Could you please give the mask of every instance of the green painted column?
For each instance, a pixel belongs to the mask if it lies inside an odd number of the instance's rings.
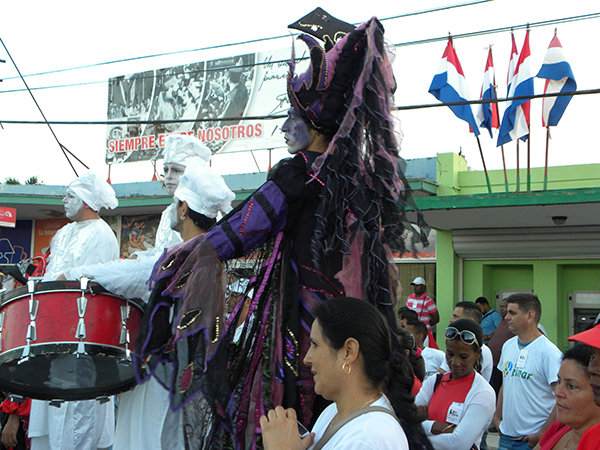
[[[560,348],[565,348],[564,342],[560,342],[558,328],[563,324],[562,317],[559,321],[558,310],[558,298],[559,282],[558,277],[557,262],[552,260],[542,260],[536,262],[533,267],[533,290],[540,300],[542,307],[542,313],[541,322],[547,331],[549,339],[553,342]]]
[[[458,180],[459,172],[469,170],[465,158],[454,153],[442,153],[437,155],[438,166],[437,170],[438,196],[457,195],[461,193],[460,185]]]
[[[440,315],[440,321],[437,327],[437,342],[441,349],[445,350],[445,343],[443,337],[443,330],[447,327],[448,320],[451,315],[458,296],[458,275],[459,270],[458,257],[455,255],[452,244],[452,231],[447,231],[437,230],[436,253],[436,289],[437,295],[436,300],[438,311]]]

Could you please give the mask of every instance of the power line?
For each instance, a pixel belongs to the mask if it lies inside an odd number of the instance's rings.
[[[89,169],[89,167],[63,145],[58,139],[51,126],[34,96],[32,92],[30,91],[26,81],[22,76],[20,71],[2,39],[0,37],[0,43],[4,48],[13,65],[17,71],[35,104],[37,108],[44,120],[44,123],[47,125],[60,148],[67,161],[77,177],[79,176],[67,154],[67,153],[74,157],[78,162],[82,164],[85,168]]]
[[[497,28],[475,32],[452,35],[452,39],[470,38],[492,34],[501,33],[522,29],[554,25],[592,19],[600,18],[600,13],[592,13],[590,14],[568,17],[569,18],[554,19],[532,23],[523,24],[514,26]],[[395,47],[401,47],[425,44],[448,40],[447,34],[446,36],[395,44]]]
[[[50,124],[55,125],[139,125],[181,124],[183,123],[218,122],[230,120],[250,121],[263,120],[274,120],[284,118],[288,116],[283,115],[252,116],[197,119],[192,119],[133,121],[129,120],[91,121],[51,121]],[[395,110],[400,111],[424,109],[460,105],[473,105],[493,103],[500,103],[517,100],[531,100],[541,98],[600,94],[600,89],[596,89],[540,94],[536,94],[528,96],[521,96],[493,99],[472,100],[456,102],[438,103],[414,105],[396,106]],[[0,119],[0,123],[28,125],[35,125],[44,124],[47,122],[41,121],[7,120]]]
[[[115,64],[159,57],[204,51],[256,43],[285,38],[289,38],[290,34],[286,34],[272,37],[259,38],[251,40],[234,43],[220,44],[206,47],[161,53],[149,55],[128,58],[67,68],[63,69],[58,69],[51,71],[28,74],[22,75],[25,77],[39,76],[65,72]],[[381,21],[385,21],[444,11],[448,10],[490,2],[495,0],[476,0],[468,2],[417,11],[379,19]],[[10,77],[5,80],[17,79],[20,77]]]
[[[518,25],[509,26],[467,33],[452,35],[452,39],[461,39],[507,32],[514,30],[539,27],[550,26],[578,21],[600,18],[600,13],[592,13],[590,14],[582,15]],[[72,87],[108,83],[107,79],[99,81],[95,81],[36,87],[30,89],[32,90],[39,90]],[[439,37],[394,44],[396,48],[418,45],[428,44],[447,40],[448,36]],[[243,65],[240,67],[256,67],[263,65],[285,63],[289,61],[285,60],[269,61]],[[234,66],[222,66],[224,67],[206,69],[199,71],[185,72],[190,74],[225,70]],[[31,76],[49,74],[64,71],[75,70],[79,68],[70,68],[72,69],[63,69],[56,71],[28,75]],[[411,13],[400,16],[395,16],[392,18],[404,17],[410,15],[423,14],[426,12],[436,12],[433,10],[426,10],[422,12]],[[454,7],[466,6],[494,0],[479,0],[481,1],[451,6]],[[28,89],[15,89],[11,90],[0,91],[0,94],[12,93],[24,91]],[[103,65],[126,61],[127,60],[119,60],[96,65]],[[89,67],[93,67],[94,65],[82,66],[80,68]],[[298,61],[307,58],[297,58]],[[154,78],[161,75],[153,75],[152,78]],[[224,44],[225,46],[238,44]],[[161,56],[159,55],[154,55],[148,57]],[[160,54],[162,55],[171,54],[171,53]],[[173,54],[180,53],[175,51]],[[142,59],[147,57],[138,57]]]

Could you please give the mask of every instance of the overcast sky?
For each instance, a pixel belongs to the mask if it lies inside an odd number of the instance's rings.
[[[285,35],[290,24],[319,5],[340,19],[353,23],[362,22],[375,15],[381,19],[465,2],[460,0],[414,1],[310,1],[287,3],[281,1],[231,2],[86,0],[3,1],[0,35],[23,75],[29,75],[88,65],[92,67],[25,78],[31,87],[98,83],[33,91],[48,120],[81,121],[104,121],[107,117],[108,79],[115,76],[265,50],[291,47],[291,38],[141,59],[113,64],[102,64],[110,61],[221,45]],[[567,2],[531,0],[497,0],[470,6],[383,21],[387,38],[393,45],[460,34],[559,19],[598,12],[597,2],[582,0]],[[4,162],[0,167],[0,181],[10,176],[22,180],[37,174],[47,184],[67,184],[74,175],[48,128],[42,125],[18,125],[5,123],[0,131],[0,150]],[[479,170],[482,166],[475,139],[466,126],[445,107],[405,111],[398,113],[403,137],[401,153],[404,158],[433,157],[438,153],[462,151],[471,167]],[[600,98],[596,95],[575,96],[558,127],[552,130],[550,165],[600,163],[600,145],[597,138],[597,104]],[[394,66],[398,87],[395,98],[398,106],[429,104],[437,102],[428,89],[446,44],[443,40],[424,44],[397,47]],[[600,33],[600,18],[555,25],[580,89],[600,89],[600,62],[596,56]],[[466,76],[471,99],[479,98],[486,56],[485,46],[493,45],[499,98],[506,96],[506,76],[510,47],[510,31],[454,40],[455,47]],[[64,125],[52,127],[60,141],[95,171],[108,175],[105,159],[106,125]],[[27,91],[7,92],[24,88],[4,49],[0,47],[0,58],[8,61],[0,67],[0,120],[38,121],[41,117]],[[250,154],[215,155],[213,166],[221,173],[242,173],[267,169],[268,152],[255,152],[256,164]],[[532,102],[532,166],[544,166],[545,131],[541,126],[541,99]],[[537,74],[554,33],[555,24],[531,29],[532,72]],[[111,174],[113,183],[151,180],[153,167],[147,162],[114,165]],[[500,152],[485,130],[481,137],[488,169],[502,169]],[[515,145],[505,145],[508,168],[515,168]],[[515,33],[519,52],[526,32],[519,28]],[[536,93],[543,93],[543,80],[535,80]],[[76,168],[81,174],[84,168],[76,163]],[[526,164],[523,151],[521,168]],[[282,149],[276,157],[286,155]]]

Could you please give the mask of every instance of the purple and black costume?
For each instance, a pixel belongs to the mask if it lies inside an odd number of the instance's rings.
[[[395,84],[383,40],[383,26],[374,18],[342,38],[327,54],[311,37],[302,37],[311,50],[311,67],[307,74],[295,78],[292,63],[288,87],[291,104],[303,119],[320,132],[332,137],[326,153],[301,152],[273,167],[265,184],[203,236],[167,250],[156,265],[152,277],[154,289],[136,347],[135,364],[140,381],[153,374],[170,390],[172,409],[184,408],[186,440],[189,448],[260,448],[259,417],[276,405],[295,408],[302,423],[310,424],[315,398],[310,370],[301,362],[309,346],[309,334],[313,319],[311,309],[318,303],[342,295],[361,298],[374,304],[395,325],[393,313],[395,272],[390,249],[402,251],[401,233],[410,225],[403,210],[410,198],[401,169],[391,116],[391,93]],[[249,314],[255,320],[245,322],[242,341],[234,345],[231,340],[235,326],[224,323],[224,273],[222,263],[242,256],[254,262],[256,276],[251,282],[254,294]],[[162,363],[171,368],[161,375],[155,370]],[[239,307],[229,320],[235,325]]]

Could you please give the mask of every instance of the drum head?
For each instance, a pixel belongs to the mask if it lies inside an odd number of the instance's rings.
[[[69,401],[94,399],[117,394],[132,388],[136,384],[132,365],[130,361],[125,360],[125,351],[89,344],[84,345],[86,354],[76,355],[78,343],[57,343],[31,346],[31,357],[20,359],[24,349],[17,349],[0,355],[0,390],[8,393],[41,400],[62,400]]]

